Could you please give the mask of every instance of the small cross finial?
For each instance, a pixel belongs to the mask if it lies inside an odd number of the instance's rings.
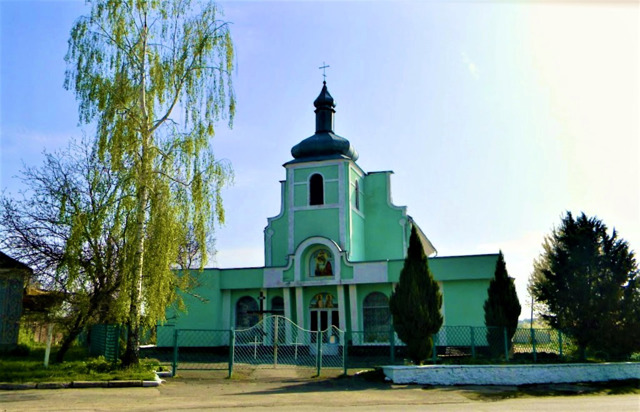
[[[323,60],[323,66],[321,66],[318,68],[323,70],[323,80],[326,84],[326,68],[328,68],[331,66],[327,65]]]

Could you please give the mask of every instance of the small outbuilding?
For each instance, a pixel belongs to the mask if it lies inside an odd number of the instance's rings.
[[[1,252],[0,253],[0,350],[4,350],[11,349],[17,345],[20,322],[23,306],[22,302],[25,285],[31,277],[33,272],[31,268]]]

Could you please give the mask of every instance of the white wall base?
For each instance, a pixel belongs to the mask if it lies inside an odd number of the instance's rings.
[[[436,365],[414,366],[382,366],[383,370],[387,378],[394,383],[401,384],[460,385],[515,385],[549,383],[563,383],[618,380],[631,379],[640,379],[640,363],[628,362],[624,363],[572,364],[503,365]]]

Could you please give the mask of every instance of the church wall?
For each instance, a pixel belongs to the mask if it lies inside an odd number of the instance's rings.
[[[325,181],[324,192],[324,200],[326,205],[339,205],[339,185],[338,181]]]
[[[405,236],[406,214],[406,208],[394,206],[390,202],[389,176],[391,172],[377,172],[366,175],[365,180],[365,191],[364,195],[366,220],[365,233],[367,239],[366,250],[366,260],[403,259],[404,255],[406,242]]]
[[[354,277],[354,273],[353,266],[349,264],[345,264],[343,260],[341,259],[340,258],[341,268],[341,279],[344,280],[352,280]]]
[[[349,197],[348,208],[349,220],[348,243],[350,244],[349,253],[349,258],[351,262],[363,261],[366,257],[366,239],[365,232],[366,218],[364,214],[365,206],[364,198],[363,194],[365,189],[364,180],[360,172],[355,167],[349,167]],[[356,208],[356,194],[359,199],[358,204],[359,208]],[[358,185],[358,193],[356,193],[356,182]]]
[[[345,321],[344,325],[345,325],[346,330],[353,330],[352,319],[352,310],[350,302],[351,302],[352,298],[351,294],[350,289],[347,285],[343,285],[345,302],[344,307]]]
[[[297,318],[297,304],[295,292],[295,288],[287,288],[283,289],[283,294],[288,293],[290,309],[290,320],[297,324],[298,323]]]
[[[450,281],[441,282],[444,296],[444,303],[445,325],[450,326],[484,326],[484,312],[483,308],[484,302],[487,298],[487,290],[489,286],[490,279],[485,279],[481,280],[472,280]]]
[[[436,257],[428,258],[429,267],[435,279],[439,281],[472,280],[484,280],[488,281],[494,276],[495,266],[498,254],[488,254],[486,255],[456,256],[446,257]],[[404,259],[396,259],[388,262],[389,274],[389,282],[398,282],[401,270],[404,264]]]
[[[285,207],[288,196],[289,190],[285,181],[281,181],[281,209],[279,215],[268,219],[268,224],[264,231],[265,249],[265,266],[286,266],[288,258],[288,240],[289,215],[291,212]]]
[[[322,207],[311,210],[300,210],[295,212],[294,243],[296,246],[306,239],[313,236],[319,236],[328,238],[340,244],[339,229],[338,225],[339,217],[339,208]]]
[[[286,282],[293,282],[295,279],[295,265],[292,264],[291,267],[283,272],[283,281]]]
[[[179,311],[173,307],[167,308],[166,321],[164,324],[159,324],[157,331],[157,345],[160,347],[173,346],[173,331],[176,329],[223,329],[222,319],[220,315],[222,312],[222,297],[220,287],[220,271],[215,269],[205,269],[202,273],[194,272],[192,275],[197,277],[200,286],[192,290],[190,294],[185,293],[181,293],[185,307],[185,311]],[[204,301],[193,296],[194,294],[204,297]]]
[[[271,305],[273,297],[283,297],[283,290],[280,288],[270,288],[268,289],[264,289],[264,292],[267,296],[268,301],[268,305],[265,306],[265,308],[270,310],[272,309]]]
[[[491,279],[494,275],[495,267],[498,255],[496,254],[488,254],[484,255],[455,256],[447,257],[435,257],[429,259],[429,265],[436,279],[440,281],[471,279]]]
[[[396,283],[398,282],[400,277],[400,273],[403,267],[404,263],[404,259],[400,260],[397,260],[389,261],[387,266],[388,268],[388,276],[389,282]]]
[[[235,289],[258,288],[263,287],[264,268],[240,268],[236,269],[219,269],[221,278],[220,283],[220,288],[225,289]]]
[[[388,298],[390,298],[392,290],[392,286],[391,283],[381,283],[377,284],[361,284],[357,285],[357,297],[358,319],[358,326],[353,328],[353,330],[358,331],[364,331],[363,318],[363,304],[366,297],[370,294],[374,292],[380,292],[384,294]]]
[[[309,202],[308,198],[309,196],[307,183],[303,184],[298,184],[294,185],[293,189],[294,193],[294,198],[293,207],[304,207],[308,206],[308,202]]]
[[[324,166],[317,163],[311,163],[303,167],[302,165],[295,166],[294,173],[294,183],[302,183],[307,184],[309,179],[312,174],[319,173],[322,175],[325,180],[333,180],[338,179],[339,175],[338,170],[338,164],[333,164]]]
[[[265,265],[277,267],[286,266],[288,262],[288,254],[286,237],[285,233],[287,233],[287,214],[285,214],[284,218],[273,222],[271,226],[267,230],[273,232],[266,235],[272,238],[265,240],[270,242],[270,246],[265,252],[270,255],[270,259],[265,259]]]

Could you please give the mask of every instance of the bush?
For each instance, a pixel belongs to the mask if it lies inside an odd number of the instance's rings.
[[[88,373],[106,373],[118,368],[118,364],[107,361],[104,356],[100,356],[96,358],[88,359],[85,363],[86,368]]]
[[[31,352],[31,348],[28,345],[20,343],[22,344],[19,344],[15,347],[9,350],[8,353],[10,356],[21,357],[25,357],[29,356]]]

